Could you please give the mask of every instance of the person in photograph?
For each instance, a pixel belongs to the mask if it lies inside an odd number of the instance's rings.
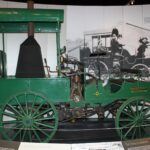
[[[106,48],[103,46],[101,37],[99,35],[98,39],[96,51],[96,53],[101,53],[106,52]]]
[[[111,37],[111,41],[110,45],[111,47],[111,51],[113,55],[113,56],[117,54],[121,54],[122,48],[123,46],[120,42],[119,44],[118,38],[122,37],[119,35],[119,32],[117,28],[114,28],[112,31]]]
[[[80,48],[80,61],[83,62],[87,63],[90,55],[91,53],[91,51],[88,45],[88,43],[85,43],[84,47]]]
[[[112,56],[113,70],[114,71],[116,72],[116,69],[118,73],[119,71],[121,66],[119,65],[121,65],[120,62],[123,58],[122,51],[123,53],[123,44],[121,44],[118,40],[121,36],[119,33],[118,29],[117,28],[113,28],[111,35],[111,39],[110,48]]]
[[[142,37],[144,38],[140,38],[139,43],[140,41],[140,44],[137,50],[137,58],[145,58],[145,52],[149,45],[148,46],[149,42],[147,37]]]

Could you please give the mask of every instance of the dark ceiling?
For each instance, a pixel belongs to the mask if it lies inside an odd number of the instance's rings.
[[[119,5],[128,5],[132,3],[132,1],[134,5],[137,5],[150,4],[150,0],[34,0],[35,3],[46,4],[50,4],[65,5],[84,5],[91,6],[89,5],[94,6],[104,6]],[[4,0],[7,1],[12,1],[23,2],[27,2],[27,0]]]

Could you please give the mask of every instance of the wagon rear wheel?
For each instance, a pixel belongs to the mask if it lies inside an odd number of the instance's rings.
[[[120,108],[118,109],[116,117],[116,128],[119,130],[117,130],[122,139],[135,139],[147,137],[150,137],[150,99],[142,97],[137,97],[139,98],[132,98],[124,102]]]
[[[8,140],[16,141],[35,142],[48,142],[51,140],[55,133],[57,129],[58,123],[58,118],[56,110],[53,104],[49,102],[46,98],[38,94],[34,93],[23,93],[14,96],[10,98],[6,105],[4,106],[0,120],[3,131],[2,133],[4,138]]]
[[[103,82],[104,87],[107,83],[109,78],[108,68],[106,64],[102,61],[98,61],[100,62],[95,63],[97,62],[90,62],[89,66],[88,67],[88,73],[89,73],[96,77],[97,78],[101,79]]]
[[[150,76],[150,71],[148,66],[144,64],[138,64],[134,65],[131,69],[135,69],[140,71],[140,77],[139,75],[135,77],[135,79],[146,80],[148,80]]]

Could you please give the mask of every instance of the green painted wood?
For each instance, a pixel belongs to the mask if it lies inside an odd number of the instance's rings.
[[[63,23],[64,17],[64,10],[50,9],[35,9],[31,10],[31,9],[5,8],[1,8],[0,11],[0,32],[3,33],[20,33],[27,32],[28,24],[28,22],[34,22],[35,30],[35,32],[39,32],[38,33],[42,32],[46,33],[51,32],[58,32],[60,29],[61,28],[60,23]]]
[[[121,100],[123,101],[131,97],[142,96],[149,96],[150,94],[150,86],[149,82],[136,81],[134,82],[129,82],[125,80],[124,80],[122,84],[123,85],[116,85],[119,86],[120,86],[118,91],[112,92],[111,87],[112,86],[114,86],[113,88],[117,88],[115,87],[117,86],[111,85],[113,83],[109,83],[106,87],[103,87],[101,82],[99,82],[98,89],[96,88],[96,84],[94,83],[87,85],[86,84],[85,91],[85,98],[87,102],[100,103],[104,106],[105,105],[111,104],[113,102],[117,100]]]
[[[60,10],[54,9],[31,9],[15,8],[1,8],[0,11],[0,22],[11,22],[9,23],[16,22],[61,22],[62,24],[64,17],[64,11],[59,9]]]
[[[28,91],[37,93],[41,94],[46,97],[49,101],[54,103],[61,102],[66,102],[70,101],[70,80],[67,78],[63,78],[57,77],[59,78],[49,78],[51,79],[45,78],[33,78],[29,79],[21,78],[1,78],[0,81],[0,105],[2,105],[6,104],[10,97],[17,94]]]
[[[23,22],[22,24],[22,22],[20,23],[21,22],[17,23],[10,23],[6,22],[4,23],[0,22],[0,32],[5,33],[27,33],[28,31],[28,23]],[[58,26],[58,23],[54,22],[50,23],[52,22],[45,23],[35,22],[34,25],[34,32],[37,33],[48,33],[59,32],[60,30],[60,26]]]

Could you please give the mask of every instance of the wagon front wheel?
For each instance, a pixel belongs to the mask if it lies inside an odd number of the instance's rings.
[[[46,98],[38,94],[34,93],[21,93],[23,94],[18,94],[10,98],[6,105],[4,106],[0,120],[3,131],[2,132],[4,138],[8,140],[16,141],[35,142],[48,142],[51,140],[55,133],[57,129],[58,123],[58,119],[57,112],[53,104],[49,102]]]
[[[139,98],[132,98],[124,102],[120,108],[118,109],[116,117],[116,127],[119,134],[123,140],[130,139],[135,139],[147,137],[150,137],[150,99],[142,97],[137,97]]]

